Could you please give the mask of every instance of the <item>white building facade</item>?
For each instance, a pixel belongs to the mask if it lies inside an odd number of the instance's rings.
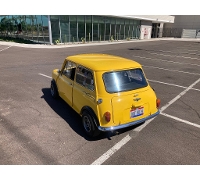
[[[115,41],[137,39],[148,39],[153,38],[162,37],[162,28],[164,24],[169,23],[174,23],[174,16],[164,15],[119,15],[76,15],[11,15],[5,16],[0,16],[0,36],[16,37],[25,39],[40,43],[50,44],[57,43],[89,42],[110,41]]]

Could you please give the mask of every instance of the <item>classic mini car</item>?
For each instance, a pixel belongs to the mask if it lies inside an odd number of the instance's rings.
[[[70,56],[65,59],[61,69],[54,69],[52,73],[51,90],[51,95],[55,98],[59,96],[81,116],[83,127],[88,136],[97,136],[102,131],[114,131],[140,123],[152,118],[159,114],[159,109],[160,101],[156,96],[155,92],[150,86],[147,80],[140,64],[132,60],[116,56],[104,54],[82,54],[78,55]]]

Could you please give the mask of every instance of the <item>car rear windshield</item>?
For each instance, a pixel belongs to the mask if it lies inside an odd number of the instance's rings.
[[[141,69],[139,68],[135,69],[133,69],[125,70],[121,71],[109,72],[103,74],[103,78],[106,90],[109,93],[114,93],[118,92],[129,91],[145,87],[148,85],[143,73]]]

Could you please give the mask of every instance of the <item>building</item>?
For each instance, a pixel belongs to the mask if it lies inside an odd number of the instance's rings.
[[[174,16],[162,15],[158,16],[154,15],[146,15],[142,16],[130,15],[131,16],[125,15],[122,16],[112,15],[107,16],[105,15],[96,16],[98,15],[6,15],[0,15],[0,36],[16,37],[26,39],[40,43],[48,44],[59,43],[87,42],[102,41],[114,41],[136,39],[147,39],[159,37],[162,37],[162,31],[160,31],[165,23],[174,23]]]
[[[168,37],[185,38],[200,38],[200,32],[199,34],[200,26],[200,15],[174,15],[175,19],[173,24],[171,23],[170,25],[169,23],[164,25],[163,36]]]

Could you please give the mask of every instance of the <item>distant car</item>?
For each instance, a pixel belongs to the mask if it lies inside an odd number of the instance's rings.
[[[54,69],[52,73],[51,90],[51,94],[55,99],[59,96],[82,117],[82,123],[85,131],[88,135],[93,137],[98,135],[102,131],[113,131],[128,127],[145,121],[154,117],[159,114],[159,109],[160,101],[146,79],[142,68],[140,64],[132,60],[116,56],[103,54],[82,54],[78,55],[70,56],[65,59],[61,69]]]

